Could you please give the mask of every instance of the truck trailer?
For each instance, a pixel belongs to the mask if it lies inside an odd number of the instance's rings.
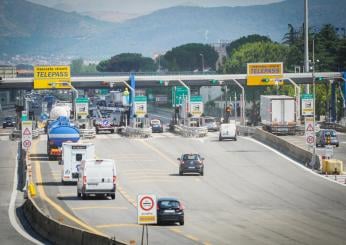
[[[274,134],[287,135],[294,135],[296,131],[295,99],[292,97],[284,95],[261,95],[260,102],[260,110],[261,122],[263,129],[270,132]]]

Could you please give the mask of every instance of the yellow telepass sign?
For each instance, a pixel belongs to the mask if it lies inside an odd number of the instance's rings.
[[[279,85],[283,84],[283,65],[282,61],[277,63],[248,63],[247,66],[247,85],[250,86],[270,86],[278,84]]]
[[[71,81],[70,66],[35,66],[34,69],[34,89],[49,89],[53,88],[60,89],[64,89],[71,88],[70,83]]]

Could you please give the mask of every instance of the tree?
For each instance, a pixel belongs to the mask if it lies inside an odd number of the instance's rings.
[[[83,59],[79,58],[79,59],[72,60],[71,64],[70,65],[71,69],[71,73],[75,74],[82,73],[92,73],[96,72],[96,64],[87,64],[89,65],[84,64],[84,63]]]
[[[233,52],[234,51],[240,47],[245,44],[259,42],[272,42],[270,38],[256,34],[252,34],[254,35],[249,35],[245,37],[242,37],[232,42],[228,45],[226,47],[226,51],[229,56],[231,56]]]
[[[212,46],[208,45],[195,43],[191,43],[187,44],[174,48],[169,51],[163,56],[164,60],[161,64],[167,65],[164,67],[172,71],[187,71],[202,70],[202,61],[204,64],[204,68],[208,68],[215,69],[216,62],[218,58],[218,54]]]
[[[288,58],[289,50],[287,46],[281,44],[269,42],[257,42],[253,43],[248,43],[241,46],[233,52],[231,56],[227,60],[224,67],[224,73],[241,73],[243,74],[247,72],[247,63],[264,62],[284,62],[284,65]]]
[[[111,57],[111,59],[101,61],[96,67],[98,71],[105,72],[150,72],[155,71],[157,67],[156,66],[153,59],[147,57],[143,57],[141,54],[133,53],[124,53]]]

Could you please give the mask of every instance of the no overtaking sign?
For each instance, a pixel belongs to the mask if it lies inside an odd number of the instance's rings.
[[[137,203],[138,215],[138,224],[156,224],[157,222],[157,210],[156,205],[157,207],[156,201],[156,197],[155,195],[147,194],[140,194],[142,195],[138,195]]]

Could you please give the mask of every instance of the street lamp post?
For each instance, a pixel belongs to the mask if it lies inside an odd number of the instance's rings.
[[[316,111],[315,104],[316,106],[316,98],[315,73],[315,60],[314,51],[315,41],[313,38],[312,43],[312,75],[313,93],[313,135],[314,141],[313,146],[312,167],[311,165],[312,169],[315,165],[316,161],[316,131],[315,127],[316,127],[315,123]]]
[[[204,56],[201,52],[200,55],[202,59],[202,72],[204,72]]]

